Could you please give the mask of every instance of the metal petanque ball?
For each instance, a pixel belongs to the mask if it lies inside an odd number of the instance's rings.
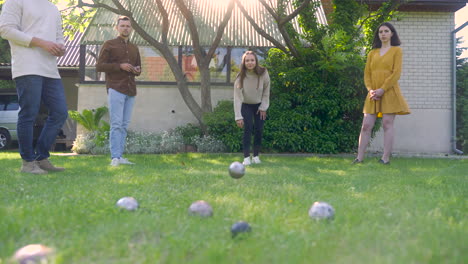
[[[139,206],[139,205],[136,199],[132,197],[123,197],[117,201],[116,205],[121,208],[129,211],[133,211],[137,209]]]
[[[243,233],[249,232],[251,231],[251,227],[247,222],[243,221],[239,221],[232,225],[231,230],[232,236],[233,238],[237,236],[238,234]]]
[[[317,220],[325,219],[330,220],[334,219],[335,211],[333,207],[329,204],[325,202],[315,202],[310,209],[308,213],[311,218]]]
[[[245,172],[245,167],[242,163],[238,162],[233,162],[229,167],[229,173],[232,178],[238,179],[244,176]]]
[[[190,215],[197,215],[203,217],[208,217],[213,215],[213,210],[210,204],[205,201],[201,200],[198,201],[194,202],[190,205],[190,206],[188,210]]]
[[[30,244],[19,249],[14,253],[13,259],[16,263],[25,264],[52,263],[52,259],[54,250],[45,246],[38,244]]]

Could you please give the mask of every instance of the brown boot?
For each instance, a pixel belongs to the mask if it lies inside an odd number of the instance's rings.
[[[62,171],[66,168],[60,167],[55,167],[47,158],[39,161],[36,161],[38,165],[42,170],[49,171]]]
[[[25,160],[24,159],[22,164],[21,171],[21,172],[25,173],[38,174],[47,174],[47,171],[44,170],[40,168],[36,161],[33,161],[29,162]]]

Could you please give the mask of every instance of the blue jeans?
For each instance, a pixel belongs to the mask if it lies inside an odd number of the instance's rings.
[[[51,146],[55,141],[57,135],[68,116],[66,101],[63,85],[61,79],[57,79],[34,75],[27,75],[14,78],[19,100],[20,110],[18,114],[17,131],[20,154],[23,160],[30,161],[47,159],[50,155],[49,150]],[[35,148],[33,146],[33,133],[35,121],[41,105],[41,100],[48,109],[49,113],[38,139]]]
[[[121,158],[125,149],[126,140],[127,134],[127,129],[130,122],[131,117],[134,104],[135,98],[134,96],[129,96],[121,93],[109,87],[108,92],[108,101],[110,117],[110,146],[111,158]]]

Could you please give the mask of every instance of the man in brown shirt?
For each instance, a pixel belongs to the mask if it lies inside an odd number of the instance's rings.
[[[118,18],[116,29],[120,35],[115,39],[106,41],[102,47],[96,66],[97,71],[101,72],[105,72],[110,118],[110,134],[109,138],[110,142],[111,162],[110,166],[117,166],[120,164],[135,164],[122,157],[126,143],[127,129],[130,121],[136,94],[135,76],[141,75],[141,60],[138,47],[129,42],[129,37],[132,31],[131,20],[127,17],[123,16]]]

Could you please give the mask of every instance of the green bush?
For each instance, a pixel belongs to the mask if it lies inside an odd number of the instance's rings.
[[[14,90],[16,88],[15,84],[13,80],[0,80],[0,90]]]
[[[362,57],[358,54],[342,51],[330,51],[325,54],[311,49],[302,51],[307,55],[302,66],[298,66],[296,60],[277,49],[271,49],[266,62],[271,76],[271,89],[270,104],[264,129],[263,144],[264,149],[276,152],[303,152],[324,153],[353,152],[357,146],[362,118],[362,109],[365,96],[367,91],[364,87],[363,80],[363,72],[364,62]],[[234,122],[233,101],[221,101],[215,108],[213,112],[205,115],[204,120],[208,127],[209,134],[222,141],[226,146],[228,151],[237,152],[242,149],[242,129],[238,128]],[[322,60],[326,61],[321,68],[316,67]],[[339,60],[341,63],[332,63]]]
[[[164,132],[160,133],[142,132],[137,132],[129,131],[127,135],[127,140],[125,148],[125,153],[130,154],[154,154],[177,153],[182,151],[184,145],[182,136],[176,132]],[[78,135],[72,147],[72,151],[79,154],[105,154],[109,153],[109,144],[108,139],[100,144],[96,144],[96,139],[99,135],[99,132],[95,131],[94,132],[90,132],[84,135]]]
[[[202,131],[200,127],[190,123],[176,128],[175,127],[175,132],[176,132],[182,135],[184,144],[189,145],[195,145],[195,144],[194,140],[199,138],[203,135]]]
[[[218,104],[212,113],[206,113],[203,117],[203,119],[208,128],[208,133],[212,136],[219,140],[225,145],[227,150],[233,152],[237,152],[242,150],[242,129],[238,128],[236,124],[233,109],[233,102],[229,100],[223,100],[218,102]]]
[[[86,129],[87,131],[92,133],[96,144],[102,147],[108,141],[109,137],[110,125],[106,121],[102,120],[103,116],[108,113],[108,109],[105,105],[96,109],[89,110],[85,108],[80,114],[78,111],[70,110],[68,112],[70,118],[74,120]]]
[[[362,80],[364,63],[362,57],[355,53],[342,50],[328,51],[308,49],[303,51],[305,61],[299,66],[295,59],[287,56],[280,50],[272,49],[269,54],[267,62],[271,77],[271,96],[270,107],[264,133],[264,148],[282,152],[304,152],[325,153],[352,152],[356,147],[362,119],[362,108],[366,92]],[[331,42],[336,38],[331,37],[327,40]],[[329,43],[328,47],[335,46]]]
[[[198,152],[207,153],[215,153],[224,152],[226,151],[226,147],[222,141],[214,137],[209,135],[205,135],[197,138],[196,137],[193,139]]]
[[[463,151],[466,155],[468,152],[468,60],[464,59],[460,64],[457,70],[457,148]]]

